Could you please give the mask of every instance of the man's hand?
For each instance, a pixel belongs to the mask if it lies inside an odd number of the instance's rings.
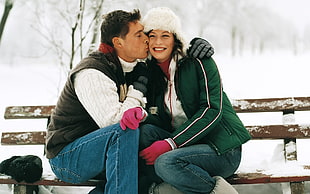
[[[134,107],[136,108],[132,108],[125,111],[121,120],[120,121],[120,125],[123,130],[125,130],[127,128],[133,129],[137,129],[139,126],[139,124],[146,116],[143,111],[142,108],[138,107]]]
[[[171,150],[173,150],[172,149],[169,143],[165,140],[158,140],[160,141],[155,141],[152,145],[146,148],[139,153],[139,156],[146,160],[146,164],[149,165],[154,165],[155,160],[162,154]]]
[[[190,42],[190,46],[187,52],[190,57],[198,58],[201,59],[205,57],[211,57],[214,53],[214,49],[211,44],[207,41],[201,38],[195,38]]]

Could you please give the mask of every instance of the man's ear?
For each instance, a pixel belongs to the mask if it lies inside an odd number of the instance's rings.
[[[112,42],[115,48],[122,48],[123,44],[122,46],[122,39],[118,37],[113,37],[112,40]]]

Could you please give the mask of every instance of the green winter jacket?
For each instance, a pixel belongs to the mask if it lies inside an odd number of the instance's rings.
[[[177,147],[182,147],[195,144],[205,143],[210,145],[220,154],[224,153],[232,149],[240,146],[252,138],[237,115],[224,91],[217,66],[212,58],[206,58],[201,61],[193,58],[184,58],[178,61],[175,81],[175,85],[177,96],[181,103],[188,120],[176,129],[172,129],[170,115],[165,111],[164,96],[167,86],[167,82],[162,71],[154,60],[148,61],[151,75],[148,87],[147,100],[148,98],[147,108],[149,115],[145,122],[157,125],[167,130],[172,133],[172,139]]]

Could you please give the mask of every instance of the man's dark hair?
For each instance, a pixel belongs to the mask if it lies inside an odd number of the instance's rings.
[[[128,12],[121,10],[117,10],[109,13],[103,16],[103,21],[101,25],[101,42],[113,46],[112,39],[114,37],[119,37],[124,38],[127,34],[129,31],[129,23],[132,22],[136,22],[140,20],[141,16],[140,12],[138,9],[134,9],[133,12]]]

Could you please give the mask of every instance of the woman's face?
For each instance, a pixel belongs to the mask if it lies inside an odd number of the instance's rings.
[[[171,58],[172,50],[173,52],[174,42],[174,38],[173,34],[167,31],[161,30],[152,30],[149,34],[149,50],[152,56],[160,63],[165,61]]]

